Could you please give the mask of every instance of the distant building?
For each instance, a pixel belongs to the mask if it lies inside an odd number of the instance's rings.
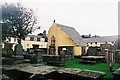
[[[118,37],[116,34],[115,36],[111,36],[97,37],[85,38],[83,39],[87,44],[88,49],[87,54],[88,55],[92,56],[91,55],[93,56],[98,55],[105,55],[105,50],[108,50],[110,52],[115,53],[116,49],[117,51],[118,45],[118,41],[117,43],[118,39]]]
[[[42,35],[29,35],[25,37],[25,40],[21,40],[21,44],[22,44],[24,50],[27,51],[27,49],[29,49],[34,47],[41,48],[47,48],[47,36],[48,35],[44,36],[43,35],[41,32]],[[12,49],[14,50],[14,48],[17,43],[17,38],[15,38],[11,37],[11,38],[6,40],[7,44],[8,43],[14,44],[13,45]],[[4,48],[4,44],[2,44],[2,48]]]
[[[117,45],[115,44],[118,39],[118,35],[114,35],[116,36],[111,36],[97,37],[86,38],[82,39],[87,43],[87,46],[92,47],[99,47],[104,44]]]
[[[24,51],[25,50],[26,52],[26,50],[34,47],[43,48],[47,48],[47,41],[44,40],[46,39],[42,36],[34,35],[29,35],[24,38],[26,39],[21,41]]]
[[[5,42],[2,42],[2,48],[4,48],[6,43],[10,43],[12,46],[13,51],[14,49],[14,48],[17,43],[17,38],[10,37],[8,40],[7,38]]]

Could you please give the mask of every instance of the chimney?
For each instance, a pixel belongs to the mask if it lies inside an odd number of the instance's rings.
[[[55,23],[55,19],[53,22]]]

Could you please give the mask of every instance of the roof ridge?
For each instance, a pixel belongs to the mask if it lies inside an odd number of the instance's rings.
[[[82,39],[82,38],[78,32],[76,31],[74,27],[72,27],[60,24],[56,23],[58,27],[60,27],[69,37],[72,41],[75,41],[73,42],[77,45],[87,45],[85,44],[83,43],[85,42],[81,41]]]
[[[67,27],[67,28],[71,28],[76,29],[70,26],[60,24],[56,23],[58,26]]]

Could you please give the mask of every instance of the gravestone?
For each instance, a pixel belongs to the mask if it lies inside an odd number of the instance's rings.
[[[108,51],[110,50],[106,49],[104,50],[105,52],[105,62],[108,63],[109,61],[109,55]]]
[[[65,53],[66,49],[64,47],[63,49],[60,53],[61,62],[65,63]]]
[[[43,50],[41,49],[35,49],[35,52],[37,56],[38,60],[38,62],[42,62],[42,58]]]
[[[37,54],[33,54],[30,60],[31,63],[33,64],[37,64],[38,63],[38,59],[36,55]]]
[[[116,62],[119,63],[120,63],[120,50],[118,48],[116,51]]]
[[[56,75],[56,80],[78,80],[77,77],[79,77],[75,75],[80,72],[81,70],[82,72],[82,70],[75,68],[61,68],[57,70],[58,72],[57,77]]]
[[[24,59],[23,52],[23,45],[22,47],[21,42],[22,41],[18,40],[18,43],[15,47],[15,58],[18,59]]]
[[[105,73],[103,72],[90,70],[82,70],[84,71],[79,71],[81,72],[77,73],[77,76],[79,76],[79,79],[82,80],[103,80]]]
[[[17,44],[15,47],[15,54],[17,55],[21,55],[19,56],[23,55],[22,45],[21,44]]]

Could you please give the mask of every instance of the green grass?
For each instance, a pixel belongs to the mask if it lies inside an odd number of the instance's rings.
[[[92,70],[105,72],[107,74],[103,77],[108,79],[109,77],[109,79],[112,78],[113,78],[112,72],[109,71],[109,64],[107,63],[103,63],[91,64],[93,65],[89,64],[82,64],[78,62],[81,60],[77,59],[72,59],[74,60],[67,60],[64,67],[67,68],[74,68],[85,69]],[[114,63],[113,64],[113,69],[115,70],[120,67],[120,64]]]

